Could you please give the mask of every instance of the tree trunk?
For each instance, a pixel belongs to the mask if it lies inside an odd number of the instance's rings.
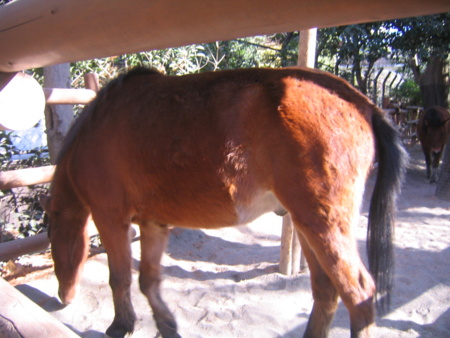
[[[437,184],[435,195],[440,199],[450,201],[450,137],[449,137],[444,153],[443,160],[441,165],[439,178]]]
[[[73,115],[73,106],[69,105],[51,105],[46,108],[45,114],[46,120],[46,129],[48,145],[51,161],[54,164],[56,160],[63,143],[65,135],[66,135],[74,118]],[[49,88],[70,88],[70,65],[67,63],[63,64],[55,65],[44,67],[44,87]]]
[[[433,106],[437,106],[448,107],[448,87],[446,84],[446,74],[445,70],[446,66],[446,61],[442,58],[438,56],[430,58],[422,74],[415,60],[411,60],[410,64],[414,74],[415,79],[419,86],[421,94],[423,107],[426,109]]]

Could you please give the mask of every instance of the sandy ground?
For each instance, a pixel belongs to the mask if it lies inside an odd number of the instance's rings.
[[[172,234],[169,247],[163,261],[165,275],[162,290],[163,296],[177,319],[180,333],[183,337],[297,337],[303,334],[312,305],[308,272],[290,277],[278,274],[281,226],[281,218],[269,213],[250,225],[211,231],[176,229]],[[450,337],[450,203],[434,198],[435,185],[430,185],[425,178],[425,170],[419,146],[415,146],[410,149],[412,158],[405,185],[399,202],[395,246],[396,266],[395,289],[393,294],[391,311],[383,317],[377,318],[376,337]],[[24,282],[19,279],[15,280],[18,289],[82,337],[101,337],[113,318],[113,308],[108,279],[108,272],[105,254],[98,254],[89,260],[84,271],[80,291],[74,303],[63,309],[57,299],[57,281],[52,273],[41,274],[40,279]],[[134,337],[156,337],[157,333],[146,299],[139,291],[137,283],[138,273],[133,270],[132,298],[138,318]],[[330,337],[349,337],[349,321],[347,311],[341,302],[331,329]],[[361,255],[365,258],[365,242],[367,218],[367,201],[366,197],[357,233]],[[139,241],[133,243],[133,251],[137,267],[139,262]],[[368,183],[366,194],[370,194],[373,183],[373,178]]]

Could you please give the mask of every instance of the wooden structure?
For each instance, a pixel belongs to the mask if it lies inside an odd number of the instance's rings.
[[[402,137],[404,143],[414,144],[418,142],[417,133],[417,127],[419,116],[424,109],[421,107],[413,106],[409,106],[404,108],[396,107],[398,108],[392,108],[384,109],[384,111],[390,115],[393,121],[398,127],[401,133]]]
[[[450,12],[450,2],[446,0],[365,0],[341,0],[337,2],[333,0],[312,1],[308,0],[217,0],[213,1],[199,0],[186,1],[168,0],[163,1],[93,0],[82,2],[71,0],[18,0],[2,6],[0,10],[0,72],[10,72],[53,64],[185,45],[231,39],[241,37],[294,31],[316,27],[326,27],[446,12]]]
[[[0,337],[23,337],[27,338],[38,337],[50,337],[73,338],[80,337],[56,319],[49,313],[36,304],[4,280],[0,278],[0,293],[2,296],[2,301],[0,304]]]

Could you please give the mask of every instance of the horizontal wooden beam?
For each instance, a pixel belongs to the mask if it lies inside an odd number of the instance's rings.
[[[50,245],[47,232],[46,232],[24,238],[14,240],[6,242],[0,243],[0,261],[7,261],[16,259],[16,258],[27,254],[31,254],[47,250]],[[98,235],[98,231],[94,224],[91,220],[88,224],[88,236],[91,237]],[[138,234],[134,226],[131,226],[129,232],[129,236],[130,240],[134,240]]]
[[[96,93],[94,90],[86,89],[81,89],[59,88],[43,88],[47,104],[66,104],[70,105],[77,104],[87,104],[91,101],[96,97]]]
[[[0,8],[0,71],[9,72],[54,64],[178,46],[232,39],[240,37],[286,32],[318,27],[325,27],[446,12],[450,12],[450,0],[339,0],[277,0],[192,0],[188,1],[170,0],[142,0],[92,0],[88,1],[66,0],[28,0],[26,1],[14,1]]]
[[[51,182],[55,168],[55,166],[44,166],[42,167],[21,169],[9,171],[0,172],[0,190],[4,190],[18,187]]]
[[[9,261],[26,254],[30,254],[46,250],[50,245],[48,237],[46,232],[24,238],[1,243],[0,244],[0,261]]]

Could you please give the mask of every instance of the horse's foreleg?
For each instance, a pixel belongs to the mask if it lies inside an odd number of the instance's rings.
[[[75,226],[70,229],[65,236],[59,236],[61,239],[53,241],[52,248],[52,253],[55,264],[55,272],[59,282],[59,287],[58,294],[63,304],[69,304],[73,299],[75,297],[77,286],[81,277],[81,273],[89,252],[89,241],[87,228],[84,224],[80,232]]]
[[[139,282],[142,293],[146,296],[153,311],[153,315],[158,329],[164,338],[173,337],[180,337],[177,332],[177,327],[176,322],[172,314],[162,299],[160,293],[160,277],[161,267],[160,262],[166,246],[168,237],[168,230],[167,226],[143,221],[140,225],[141,239],[141,258]]]
[[[107,218],[92,214],[94,221],[99,231],[102,243],[107,251],[110,274],[109,282],[112,290],[115,313],[114,321],[107,330],[106,334],[112,337],[123,337],[127,334],[133,332],[136,316],[131,302],[130,289],[132,280],[131,271],[131,246],[128,233],[130,224],[117,224],[118,217],[111,216]]]
[[[439,166],[439,164],[442,153],[442,150],[441,152],[435,153],[433,151],[432,155],[431,168],[430,183],[434,183],[437,182],[438,176],[439,170],[438,172]]]
[[[330,325],[337,307],[338,293],[332,282],[321,267],[314,253],[309,246],[307,242],[299,232],[299,237],[302,249],[302,252],[306,257],[310,271],[313,297],[314,299],[314,303],[313,307],[304,336],[314,338],[327,337],[328,335]]]

